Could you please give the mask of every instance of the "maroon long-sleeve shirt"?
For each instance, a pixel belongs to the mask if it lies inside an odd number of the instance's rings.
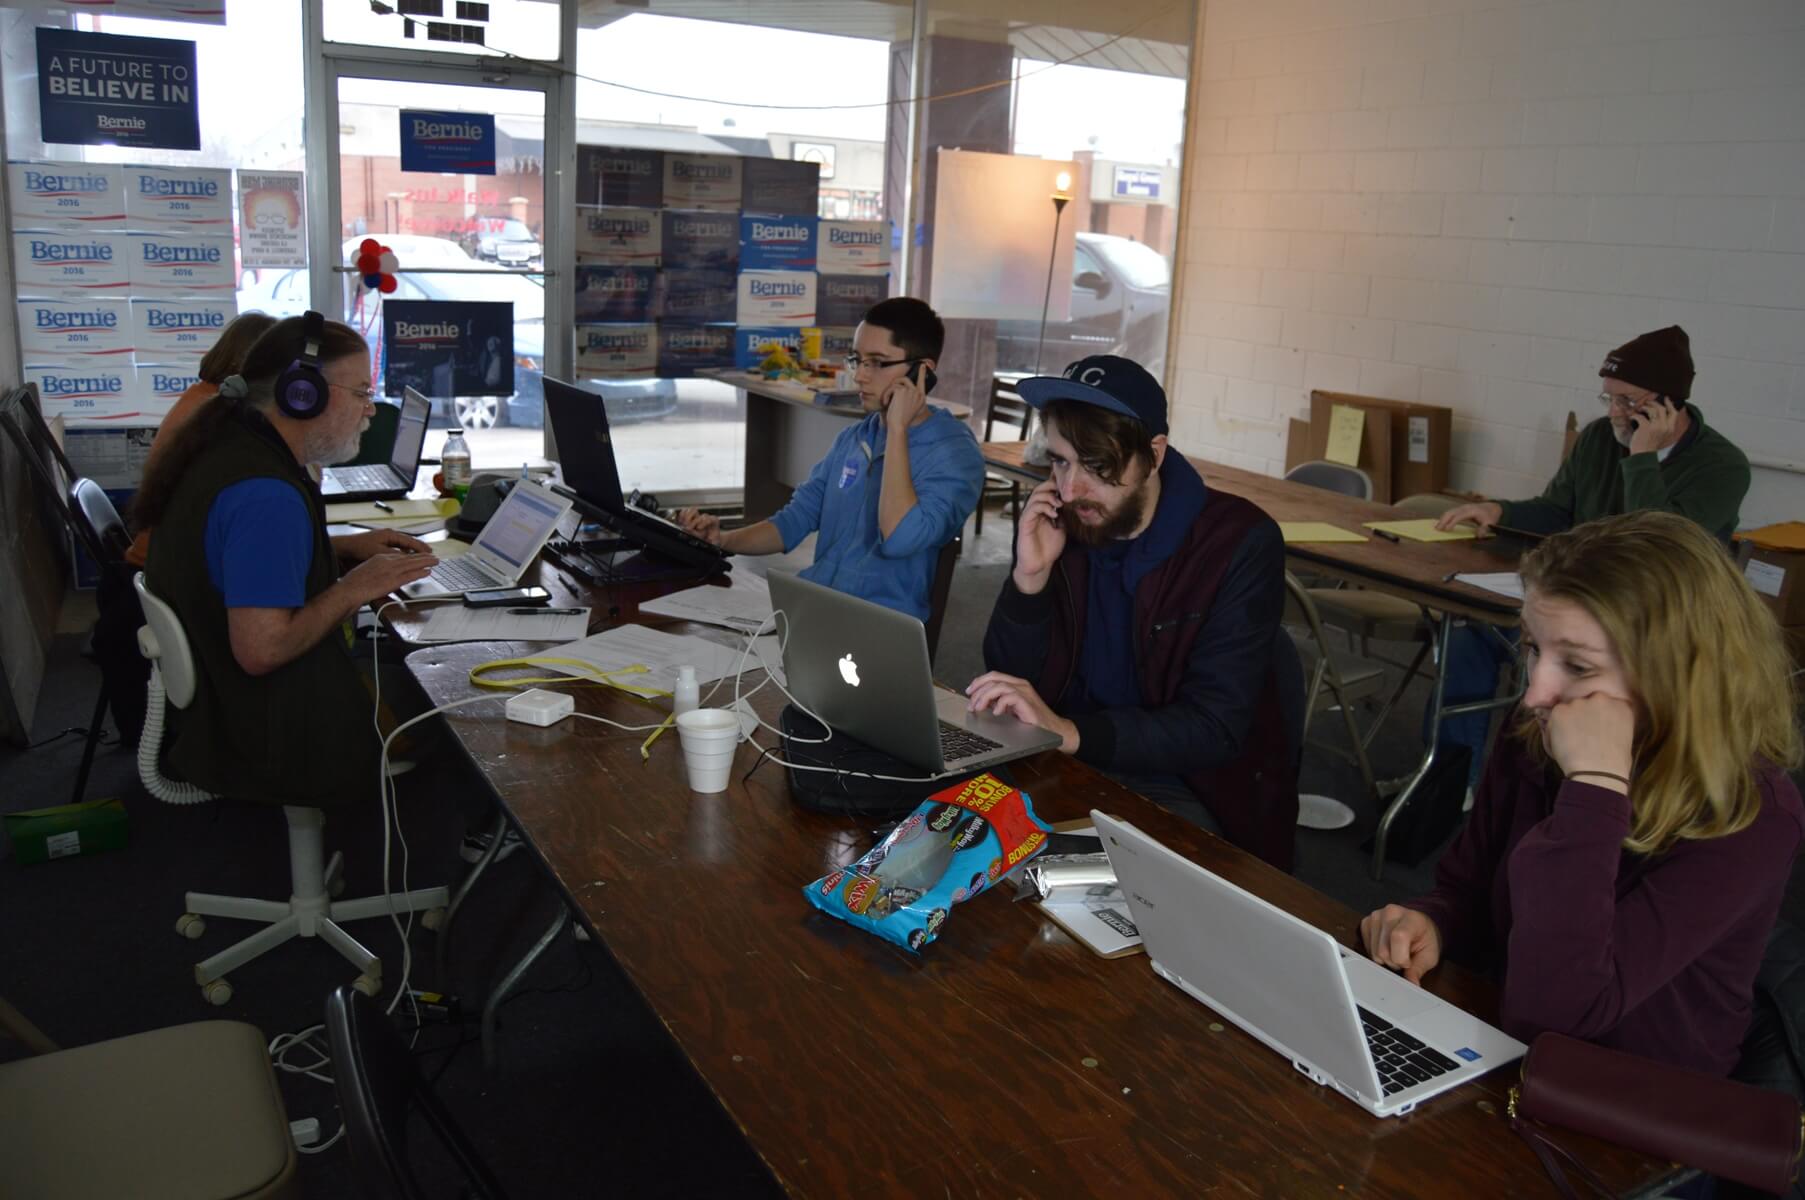
[[[1753,983],[1796,856],[1805,837],[1805,806],[1792,782],[1777,768],[1757,772],[1764,802],[1756,822],[1736,835],[1678,843],[1664,854],[1647,858],[1621,849],[1631,821],[1627,796],[1543,769],[1515,739],[1506,738],[1492,756],[1465,827],[1438,865],[1435,891],[1408,904],[1432,917],[1442,937],[1442,955],[1491,961],[1502,975],[1501,1026],[1524,1041],[1543,1031],[1556,1031],[1655,1059],[1725,1075],[1733,1068],[1750,1019]]]

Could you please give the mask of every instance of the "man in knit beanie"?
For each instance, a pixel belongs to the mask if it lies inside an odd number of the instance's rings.
[[[1451,508],[1436,524],[1443,530],[1464,522],[1486,528],[1497,525],[1539,533],[1554,533],[1599,517],[1647,509],[1680,513],[1726,542],[1738,521],[1740,504],[1750,485],[1750,470],[1746,456],[1724,436],[1706,427],[1700,408],[1689,402],[1694,370],[1687,333],[1677,325],[1642,334],[1607,354],[1598,372],[1603,381],[1598,400],[1605,414],[1586,427],[1543,494],[1530,500],[1480,502]]]
[[[1463,504],[1447,511],[1436,523],[1443,530],[1464,522],[1485,529],[1495,525],[1538,533],[1555,533],[1599,517],[1641,510],[1659,510],[1685,515],[1727,543],[1739,520],[1740,504],[1750,485],[1750,466],[1744,453],[1720,433],[1706,426],[1701,410],[1689,400],[1695,372],[1687,332],[1675,325],[1640,335],[1607,354],[1598,372],[1602,382],[1598,400],[1605,414],[1587,425],[1544,492],[1534,499]],[[1445,667],[1445,703],[1451,705],[1491,698],[1495,692],[1503,652],[1477,628],[1461,627],[1450,639]],[[1469,784],[1477,784],[1491,715],[1472,712],[1443,720],[1442,744],[1471,749]]]

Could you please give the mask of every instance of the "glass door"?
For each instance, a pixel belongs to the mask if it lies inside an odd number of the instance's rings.
[[[374,385],[397,404],[404,386],[413,386],[432,400],[426,455],[434,458],[452,426],[463,429],[477,467],[513,466],[544,454],[542,379],[546,360],[546,96],[542,91],[463,85],[341,74],[337,81],[337,240],[333,245],[343,318],[362,333],[372,349]],[[461,146],[461,134],[485,123],[460,119],[471,116],[494,119],[493,164],[470,162],[471,170],[418,170],[403,162],[403,144]],[[370,240],[394,256],[391,270],[378,270],[379,286],[369,287],[357,264]]]

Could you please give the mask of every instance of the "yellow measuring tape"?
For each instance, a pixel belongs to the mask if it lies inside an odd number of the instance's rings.
[[[584,660],[555,657],[523,657],[490,661],[472,668],[468,674],[469,682],[475,687],[500,690],[547,684],[563,685],[576,684],[611,687],[648,704],[658,697],[670,698],[670,691],[621,681],[617,676],[649,673],[649,668],[639,663],[609,671],[602,671]],[[512,677],[504,679],[486,678],[488,672],[506,669],[526,669],[540,666],[556,668],[568,673],[550,676]],[[649,747],[674,720],[674,716],[669,716],[643,741],[640,750],[642,760],[649,760]]]

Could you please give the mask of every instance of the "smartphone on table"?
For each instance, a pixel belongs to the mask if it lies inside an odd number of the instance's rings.
[[[505,588],[476,589],[466,592],[463,601],[466,606],[475,608],[511,606],[536,606],[548,604],[551,597],[547,589],[537,586],[524,586]]]

